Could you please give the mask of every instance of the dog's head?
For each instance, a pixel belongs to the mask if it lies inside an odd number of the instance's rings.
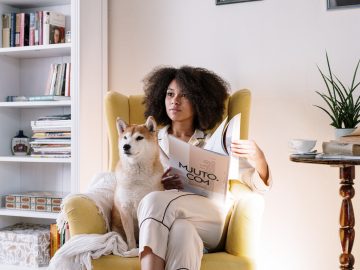
[[[119,154],[122,160],[126,160],[131,163],[135,163],[142,160],[146,159],[150,159],[154,155],[158,155],[158,145],[156,129],[157,125],[156,122],[152,116],[149,116],[145,124],[139,125],[129,125],[121,119],[117,117],[116,124],[119,136],[118,146],[119,150]]]

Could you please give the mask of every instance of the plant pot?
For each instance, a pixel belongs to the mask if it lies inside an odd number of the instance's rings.
[[[335,138],[337,139],[343,136],[347,135],[351,133],[356,129],[354,128],[342,128],[340,129],[335,129]]]

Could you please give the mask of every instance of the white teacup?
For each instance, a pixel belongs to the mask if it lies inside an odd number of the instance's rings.
[[[302,139],[291,139],[289,142],[289,146],[291,150],[291,152],[296,153],[307,153],[311,151],[315,146],[317,141],[316,140]]]

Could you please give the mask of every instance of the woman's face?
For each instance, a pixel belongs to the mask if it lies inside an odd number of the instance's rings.
[[[165,101],[166,110],[167,114],[172,121],[182,121],[180,122],[188,121],[192,123],[194,116],[194,110],[192,105],[190,101],[182,91],[174,79],[169,85],[167,91]]]

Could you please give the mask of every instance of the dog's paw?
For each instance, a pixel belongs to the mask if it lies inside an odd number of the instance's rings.
[[[134,248],[130,250],[123,253],[124,257],[137,257],[139,254],[139,250],[138,248]]]

